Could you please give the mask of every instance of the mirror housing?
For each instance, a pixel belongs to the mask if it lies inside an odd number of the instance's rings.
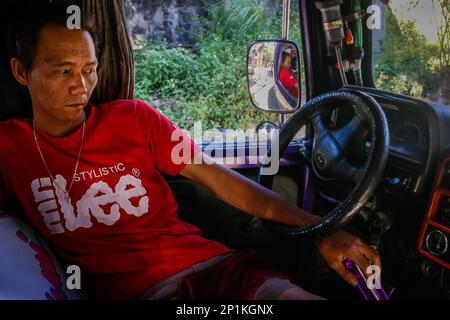
[[[249,93],[253,105],[257,108],[267,112],[273,112],[282,114],[295,112],[300,107],[301,87],[301,75],[300,68],[299,49],[295,42],[282,40],[268,40],[266,41],[256,41],[249,47],[247,57],[247,77]]]

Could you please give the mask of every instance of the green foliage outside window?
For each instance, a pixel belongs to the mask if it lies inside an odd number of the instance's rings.
[[[208,7],[209,16],[203,22],[206,36],[200,38],[193,49],[177,48],[168,48],[163,44],[147,43],[142,49],[136,50],[136,77],[135,96],[150,103],[183,128],[190,129],[196,121],[202,121],[203,129],[244,129],[253,128],[263,120],[277,121],[277,115],[263,112],[252,107],[247,87],[247,65],[246,56],[248,47],[254,40],[280,38],[281,32],[281,16],[270,18],[263,9],[251,0],[235,0],[227,7],[222,2]],[[291,22],[290,38],[299,43],[300,37],[298,10]]]
[[[431,44],[423,34],[417,28],[415,20],[399,20],[390,8],[387,13],[386,35],[382,42],[380,57],[375,57],[374,76],[377,87],[384,90],[430,100],[450,105],[450,67],[449,63],[450,55],[450,7],[450,0],[432,0],[434,5],[440,5],[443,15],[441,24],[438,28],[438,43]],[[409,2],[410,10],[418,5],[420,1],[414,0]]]

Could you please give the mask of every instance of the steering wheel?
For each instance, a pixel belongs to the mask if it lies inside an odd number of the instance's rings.
[[[301,127],[310,122],[314,129],[314,135],[311,153],[311,164],[315,175],[321,180],[335,180],[339,182],[353,182],[354,187],[347,198],[338,204],[320,220],[313,224],[299,228],[272,221],[262,220],[265,226],[272,232],[289,238],[312,237],[319,238],[345,226],[371,197],[382,177],[388,156],[389,144],[389,131],[387,121],[383,111],[375,99],[361,92],[345,89],[326,93],[312,99],[294,113],[280,130],[279,135],[272,143],[278,143],[280,157]],[[360,130],[365,130],[369,134],[369,149],[362,167],[351,164],[348,159],[350,143]],[[325,114],[343,105],[352,105],[355,115],[347,124],[340,128],[330,128],[323,119]],[[258,182],[267,188],[272,189],[273,175],[262,175],[262,169],[268,166],[263,164],[260,168]]]

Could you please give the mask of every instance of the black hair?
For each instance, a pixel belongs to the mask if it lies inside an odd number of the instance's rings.
[[[22,64],[25,72],[31,71],[32,66],[37,50],[38,41],[42,28],[50,24],[67,27],[67,20],[69,16],[67,9],[71,4],[78,3],[78,1],[52,1],[36,1],[27,8],[21,13],[21,17],[10,26],[9,37],[9,51],[11,57],[17,57]],[[83,15],[81,28],[89,32],[93,40],[97,52],[98,47],[97,42],[97,38],[93,18]]]

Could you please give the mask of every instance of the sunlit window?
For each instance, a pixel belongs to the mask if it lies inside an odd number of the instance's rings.
[[[379,1],[375,1],[383,10],[383,21],[381,30],[375,30],[373,40],[374,76],[377,88],[424,99],[430,101],[450,105],[450,0],[396,0],[391,2],[387,8]]]

